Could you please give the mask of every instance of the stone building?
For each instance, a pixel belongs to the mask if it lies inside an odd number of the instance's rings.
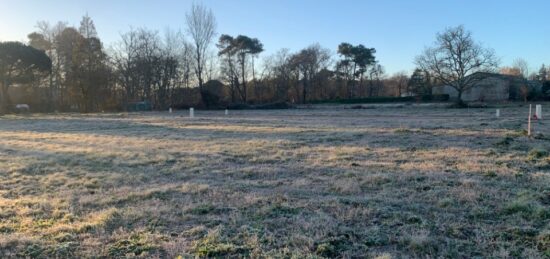
[[[528,90],[529,91],[540,91],[541,87],[539,82],[524,79],[519,76],[506,75],[494,73],[485,73],[479,72],[468,76],[471,77],[479,77],[479,81],[476,82],[474,86],[462,93],[462,100],[470,102],[475,101],[488,101],[493,102],[497,101],[518,100],[522,98],[522,91]],[[458,91],[452,87],[447,85],[433,87],[433,94],[448,94],[452,100],[456,100],[458,97]]]

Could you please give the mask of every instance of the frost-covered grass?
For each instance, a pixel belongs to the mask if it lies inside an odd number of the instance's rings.
[[[524,133],[527,108],[515,106],[501,108],[501,119],[494,119],[494,109],[453,109],[421,107],[383,108],[357,110],[303,109],[275,111],[231,111],[231,116],[224,116],[222,111],[196,111],[196,118],[188,119],[185,112],[169,113],[0,116],[0,257],[175,257],[179,256],[232,257],[365,257],[398,258],[405,255],[415,257],[550,257],[550,121],[535,123],[536,138],[527,138]]]

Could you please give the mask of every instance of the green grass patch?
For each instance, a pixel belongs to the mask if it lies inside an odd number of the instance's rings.
[[[187,212],[191,214],[200,215],[205,215],[215,210],[215,207],[211,204],[201,204],[197,206],[188,210]]]
[[[539,160],[548,156],[548,151],[543,149],[536,149],[536,148],[530,150],[527,155],[527,160],[530,161],[535,161]]]
[[[193,250],[195,255],[199,257],[205,257],[209,258],[216,257],[224,258],[229,257],[236,257],[237,254],[239,258],[240,257],[247,257],[246,255],[249,253],[250,249],[249,247],[222,241],[219,229],[210,233],[205,237],[195,243]]]
[[[126,239],[119,240],[115,242],[108,247],[108,251],[110,256],[119,257],[131,255],[129,256],[139,256],[145,253],[153,252],[158,250],[158,246],[149,239],[147,235],[143,234],[134,234]]]

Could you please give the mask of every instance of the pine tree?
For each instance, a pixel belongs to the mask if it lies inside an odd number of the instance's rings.
[[[539,70],[539,74],[538,72],[537,79],[542,82],[549,80],[548,79],[548,70],[543,63],[540,69]]]

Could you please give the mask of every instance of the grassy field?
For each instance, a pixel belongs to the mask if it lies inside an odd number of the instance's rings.
[[[196,118],[189,119],[186,112],[167,113],[115,114],[6,115],[0,118],[0,257],[155,257],[168,258],[197,256],[212,257],[344,257],[400,258],[406,257],[550,257],[550,121],[535,122],[535,137],[529,138],[525,134],[527,108],[516,106],[501,108],[501,119],[494,119],[494,109],[396,108],[358,109],[298,109],[278,111],[232,111],[228,117],[221,111],[196,111]]]

